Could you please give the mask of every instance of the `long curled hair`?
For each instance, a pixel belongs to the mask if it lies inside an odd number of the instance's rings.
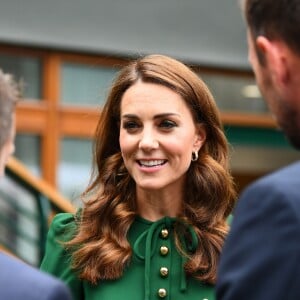
[[[78,229],[74,238],[66,244],[73,249],[72,254],[73,266],[81,278],[95,284],[101,280],[114,279],[121,277],[125,268],[130,262],[132,250],[127,238],[128,231],[136,216],[136,184],[126,170],[120,151],[119,139],[120,125],[120,107],[123,96],[126,90],[138,81],[162,85],[171,89],[180,95],[189,108],[193,116],[195,123],[200,123],[205,126],[207,135],[206,140],[199,153],[198,159],[190,165],[188,170],[185,197],[182,214],[178,217],[192,226],[196,233],[199,241],[197,251],[189,256],[185,266],[186,273],[198,279],[208,283],[215,283],[217,263],[228,229],[226,220],[233,207],[235,198],[235,191],[232,179],[228,167],[228,146],[215,102],[205,83],[188,67],[175,59],[161,55],[148,55],[130,63],[121,70],[114,82],[102,111],[96,130],[94,149],[94,164],[96,168],[90,184],[83,195],[84,205],[78,221]],[[180,248],[178,237],[176,244]]]

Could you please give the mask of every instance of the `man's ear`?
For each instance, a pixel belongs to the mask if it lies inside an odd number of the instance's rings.
[[[287,62],[287,58],[285,49],[280,41],[276,40],[270,40],[264,36],[260,36],[256,38],[256,48],[258,52],[260,52],[264,59],[264,65],[268,70],[275,84],[281,84],[279,85],[286,83],[289,78],[289,70]]]

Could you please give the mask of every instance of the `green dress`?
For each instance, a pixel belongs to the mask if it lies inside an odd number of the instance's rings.
[[[122,277],[116,280],[111,280],[101,281],[98,285],[93,285],[85,281],[79,279],[75,271],[71,269],[70,264],[71,258],[62,245],[60,241],[68,241],[74,234],[76,227],[74,215],[67,213],[63,213],[55,216],[49,230],[46,246],[46,253],[41,266],[41,269],[63,280],[70,288],[73,294],[75,300],[83,299],[88,300],[152,300],[156,299],[191,300],[215,300],[214,287],[203,283],[190,277],[186,277],[183,267],[184,259],[178,252],[175,246],[172,226],[176,219],[165,217],[160,220],[153,222],[137,217],[132,225],[128,234],[128,239],[133,249],[133,255],[129,266],[126,268]],[[189,229],[192,237],[190,242],[185,244],[186,248],[192,251],[197,245],[197,240],[192,229]]]

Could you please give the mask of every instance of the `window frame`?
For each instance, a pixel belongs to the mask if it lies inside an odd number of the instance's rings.
[[[131,60],[128,58],[120,58],[107,55],[102,55],[83,53],[73,53],[69,51],[53,50],[13,45],[9,45],[0,43],[0,53],[34,57],[39,58],[42,62],[42,99],[27,99],[18,103],[16,111],[17,117],[16,128],[17,126],[17,133],[21,133],[38,135],[41,139],[40,150],[40,162],[41,176],[54,187],[57,188],[57,172],[60,159],[60,141],[65,137],[73,137],[83,139],[92,139],[98,120],[101,115],[101,109],[96,109],[90,106],[85,107],[83,106],[60,104],[61,78],[61,70],[63,63],[69,62],[74,63],[80,63],[95,66],[106,66],[121,67]],[[236,112],[221,112],[221,118],[224,125],[244,127],[267,128],[275,128],[276,124],[272,117],[267,113],[260,114]],[[254,77],[253,73],[249,71],[225,70],[221,69],[195,66],[192,68],[197,72]]]

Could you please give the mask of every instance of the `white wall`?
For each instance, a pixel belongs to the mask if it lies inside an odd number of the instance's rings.
[[[33,46],[32,45],[65,49],[126,56],[148,53],[161,53],[170,55],[193,63],[214,66],[248,69],[246,37],[244,21],[239,7],[238,0],[84,0],[0,0],[0,41]]]

